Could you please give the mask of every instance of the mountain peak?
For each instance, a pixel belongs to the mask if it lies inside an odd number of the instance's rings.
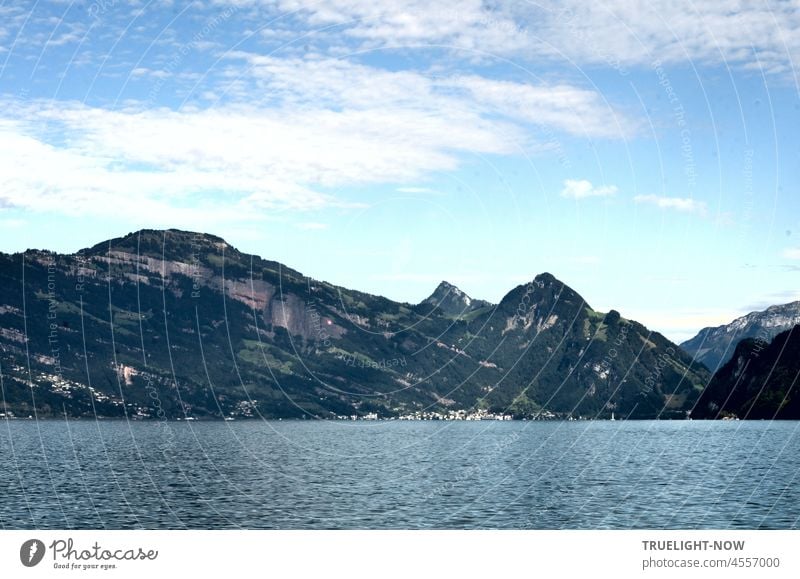
[[[543,272],[535,276],[534,281],[537,282],[550,284],[548,283],[559,282],[559,281],[555,276],[548,272]]]
[[[441,281],[431,295],[421,303],[435,306],[441,310],[446,316],[459,316],[492,304],[483,300],[476,300],[472,298],[456,286],[446,281]]]
[[[548,272],[544,272],[539,274],[530,282],[518,286],[512,290],[501,300],[501,304],[507,309],[529,308],[533,303],[548,308],[556,306],[560,308],[567,307],[590,307],[580,295],[564,283]]]
[[[453,292],[460,295],[465,293],[456,286],[445,280],[442,280],[438,285],[431,297],[440,293],[447,292]]]
[[[117,238],[111,239],[79,251],[80,254],[99,255],[107,253],[109,250],[143,254],[158,257],[163,253],[175,253],[176,249],[179,253],[196,253],[201,250],[206,251],[212,250],[217,251],[223,250],[227,253],[239,253],[222,238],[212,234],[174,229],[141,229]]]

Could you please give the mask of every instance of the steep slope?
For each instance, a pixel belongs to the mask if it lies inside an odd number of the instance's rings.
[[[713,372],[730,360],[738,343],[745,338],[752,338],[765,344],[771,340],[778,334],[800,323],[800,301],[772,306],[762,311],[752,312],[735,320],[729,324],[716,327],[704,328],[694,337],[680,345],[682,349],[696,358]]]
[[[800,376],[800,325],[779,334],[767,345],[755,339],[747,338],[739,343],[732,358],[716,373],[708,387],[702,394],[691,416],[700,418],[711,418],[732,417],[758,419],[800,419],[800,395],[798,391],[798,380]]]
[[[607,416],[613,411],[618,415],[636,417],[683,417],[683,408],[695,400],[707,378],[706,370],[691,366],[691,358],[662,336],[633,321],[624,319],[615,310],[605,314],[594,311],[580,295],[547,272],[536,277],[531,283],[517,287],[504,297],[498,307],[477,317],[466,324],[466,333],[452,339],[474,356],[497,366],[503,374],[503,379],[488,387],[487,399],[493,409],[510,408],[518,415],[525,415],[539,408],[562,413],[587,416]]]
[[[337,417],[375,413],[385,417],[411,413],[489,410],[522,417],[581,415],[682,416],[709,377],[705,369],[692,367],[690,358],[661,336],[612,312],[604,315],[593,311],[578,294],[547,273],[511,291],[497,306],[483,305],[462,316],[429,303],[425,309],[314,280],[276,262],[241,253],[219,237],[175,230],[143,230],[67,256],[35,250],[13,255],[0,254],[0,372],[4,405],[0,410],[17,416],[40,415],[166,417]]]

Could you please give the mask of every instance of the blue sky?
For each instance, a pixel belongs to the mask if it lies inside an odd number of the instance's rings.
[[[475,297],[498,301],[512,287],[548,270],[574,288],[597,310],[614,308],[677,341],[751,310],[799,298],[800,252],[800,106],[797,64],[800,53],[800,2],[539,2],[303,0],[174,3],[95,1],[0,4],[0,251],[35,248],[71,251],[145,227],[172,227],[218,233],[239,249],[285,263],[315,278],[415,303],[426,297],[443,278]]]

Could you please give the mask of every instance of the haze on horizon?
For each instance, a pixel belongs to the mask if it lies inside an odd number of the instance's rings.
[[[416,304],[445,279],[475,298],[498,302],[509,289],[547,270],[577,291],[597,310],[615,309],[676,341],[750,311],[800,298],[797,281],[800,270],[800,157],[797,59],[800,54],[800,12],[796,2],[768,2],[748,6],[719,2],[643,3],[615,0],[591,7],[579,2],[434,2],[282,1],[204,2],[25,2],[0,7],[0,252],[42,247],[68,253],[143,228],[178,228],[217,234],[236,247],[339,285]]]

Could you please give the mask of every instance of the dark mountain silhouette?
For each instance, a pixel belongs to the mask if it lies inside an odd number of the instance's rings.
[[[702,394],[691,416],[700,418],[722,418],[731,417],[755,419],[800,419],[800,394],[797,389],[800,376],[800,325],[791,329],[779,334],[768,344],[752,338],[743,339],[737,346],[733,356],[714,376],[708,387]]]

